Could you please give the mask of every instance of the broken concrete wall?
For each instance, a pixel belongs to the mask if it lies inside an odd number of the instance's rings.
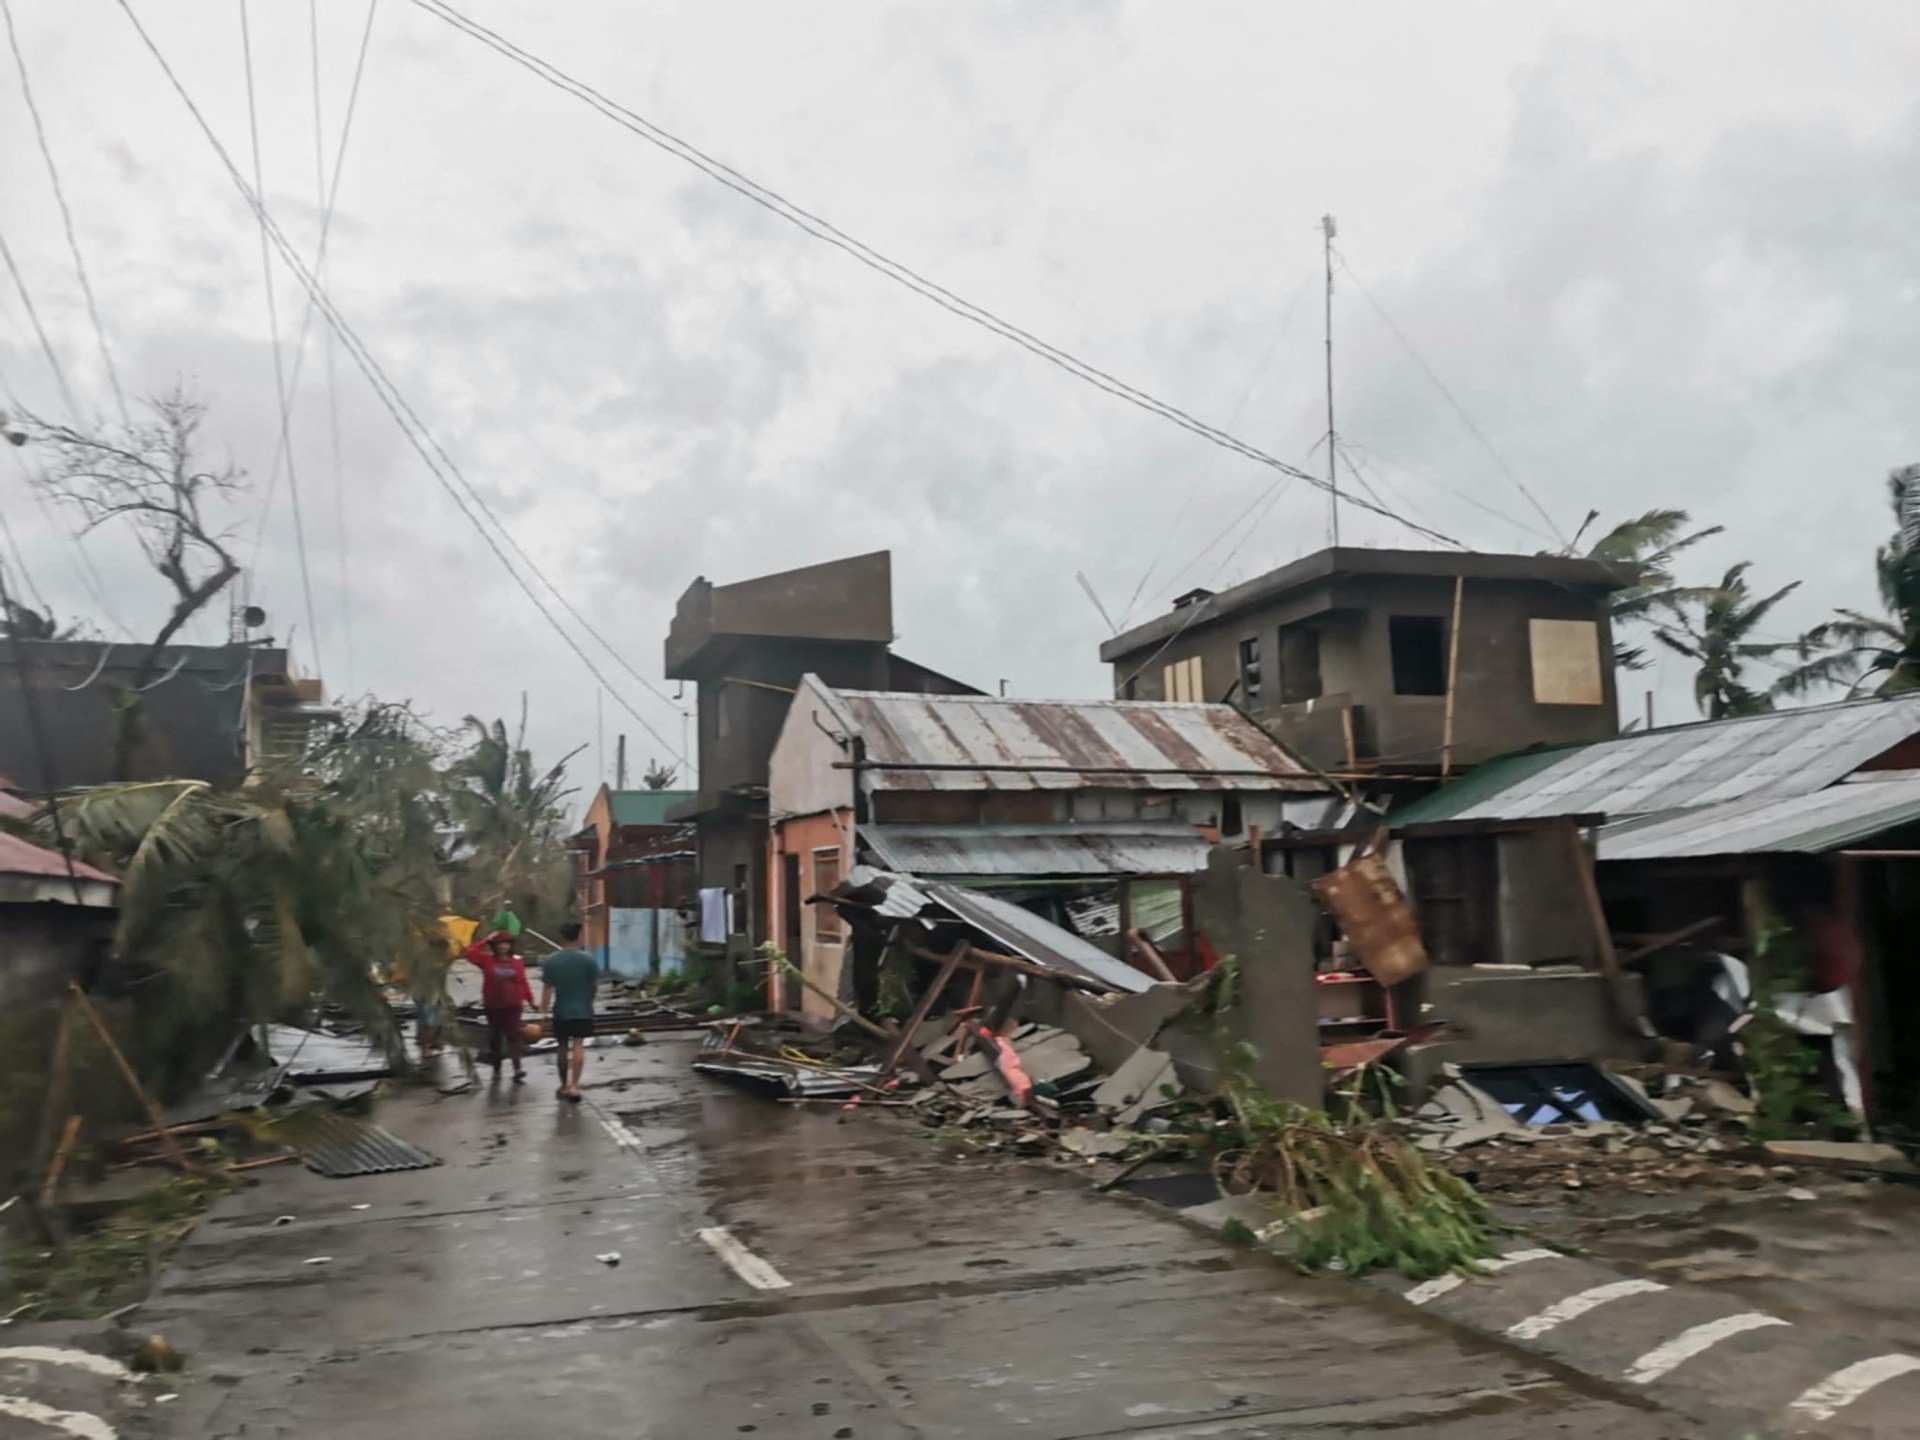
[[[1226,1027],[1234,1042],[1249,1041],[1256,1053],[1252,1063],[1252,1077],[1275,1098],[1318,1106],[1325,1090],[1320,1060],[1313,941],[1319,911],[1305,890],[1286,877],[1263,874],[1246,853],[1216,849],[1192,890],[1195,925],[1222,961],[1237,959],[1240,979]]]
[[[1591,967],[1598,964],[1597,939],[1590,924],[1584,922],[1586,902],[1565,830],[1555,827],[1502,834],[1498,838],[1500,960],[1506,963],[1534,965],[1575,964]]]
[[[1451,1027],[1439,1047],[1451,1062],[1638,1058],[1643,1043],[1620,1021],[1608,980],[1598,972],[1499,972],[1460,967],[1437,967],[1427,974],[1428,1019],[1444,1021]]]

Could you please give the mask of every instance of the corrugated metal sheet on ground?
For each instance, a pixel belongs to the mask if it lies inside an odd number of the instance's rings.
[[[1849,780],[1814,793],[1783,798],[1758,797],[1677,813],[1661,814],[1610,824],[1600,830],[1598,858],[1606,861],[1659,859],[1759,853],[1820,853],[1860,843],[1896,826],[1920,821],[1920,778],[1900,772],[1900,778]]]
[[[1920,730],[1920,694],[1776,712],[1628,735],[1586,746],[1518,755],[1493,762],[1394,815],[1396,825],[1459,819],[1512,819],[1593,813],[1621,817],[1715,805],[1750,798],[1786,798],[1823,790]]]
[[[295,1112],[274,1127],[274,1137],[298,1150],[308,1168],[325,1177],[337,1178],[429,1168],[443,1163],[437,1158],[367,1120],[315,1105]]]
[[[864,742],[867,761],[892,768],[869,771],[875,788],[901,790],[1060,790],[1089,789],[1214,790],[1324,790],[1326,786],[1229,706],[1115,701],[1044,701],[839,690],[835,698]],[[979,766],[988,768],[914,770],[914,765]]]
[[[267,1028],[269,1053],[295,1083],[381,1078],[392,1073],[392,1061],[386,1053],[364,1037],[338,1035],[286,1025],[272,1025]]]
[[[1193,826],[1178,821],[974,826],[897,825],[861,827],[861,837],[893,869],[921,876],[1025,876],[1179,874],[1204,869],[1209,847]]]
[[[1149,988],[1153,981],[1140,971],[1076,935],[1019,906],[987,893],[859,866],[848,876],[848,883],[855,888],[872,885],[886,886],[885,897],[876,908],[879,914],[895,919],[919,918],[929,909],[941,909],[985,934],[1015,954],[1051,970],[1088,979],[1112,989],[1135,993]]]

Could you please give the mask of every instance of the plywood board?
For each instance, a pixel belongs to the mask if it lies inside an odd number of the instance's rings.
[[[1416,917],[1383,857],[1370,852],[1312,883],[1313,891],[1337,920],[1346,939],[1369,972],[1383,985],[1392,986],[1427,968],[1429,960],[1420,937]]]
[[[1601,705],[1604,701],[1598,627],[1593,621],[1529,619],[1529,634],[1535,702],[1540,704]]]

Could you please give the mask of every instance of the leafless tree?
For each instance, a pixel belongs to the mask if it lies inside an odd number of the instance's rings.
[[[171,587],[174,599],[168,615],[143,650],[131,683],[120,696],[121,724],[115,738],[116,768],[125,780],[140,734],[138,694],[158,677],[164,649],[193,617],[204,609],[241,573],[218,515],[225,502],[246,489],[246,473],[230,464],[215,469],[197,454],[206,407],[179,387],[143,402],[146,415],[87,431],[34,418],[29,427],[37,448],[44,456],[34,484],[81,515],[86,533],[119,521],[129,528],[154,569]]]

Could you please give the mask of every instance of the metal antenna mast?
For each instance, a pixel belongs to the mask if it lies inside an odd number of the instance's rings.
[[[1339,499],[1334,411],[1333,325],[1333,303],[1334,281],[1332,266],[1332,243],[1337,231],[1335,218],[1329,214],[1322,217],[1325,269],[1325,331],[1327,432],[1326,436],[1329,489],[1329,523],[1330,545],[1339,546]]]

